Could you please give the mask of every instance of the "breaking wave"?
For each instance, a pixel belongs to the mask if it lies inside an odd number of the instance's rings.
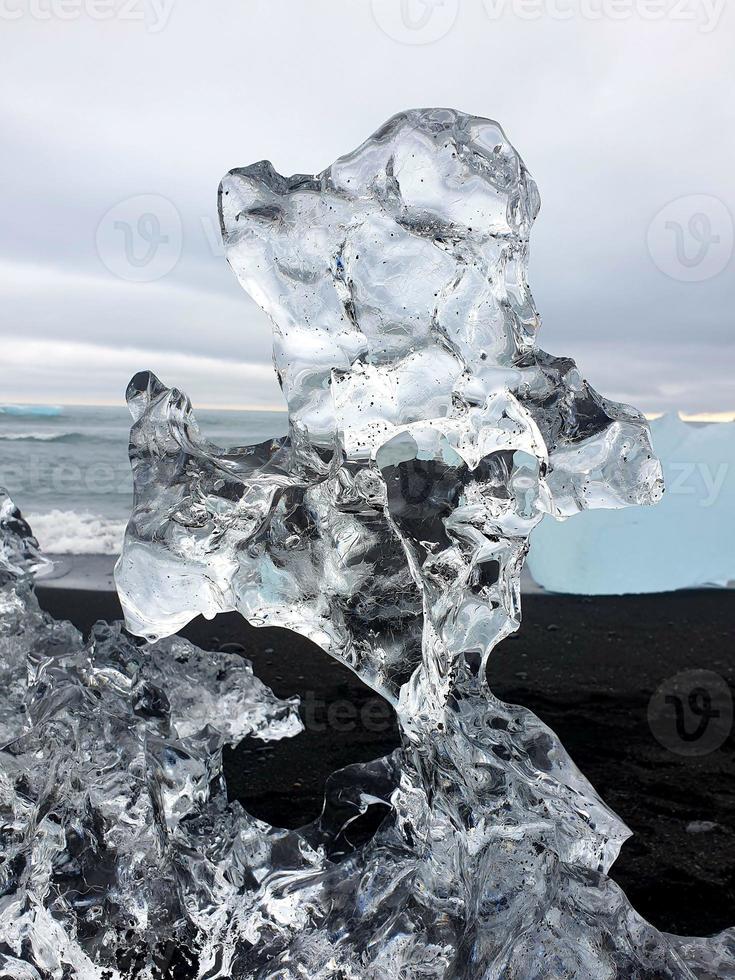
[[[26,432],[0,433],[0,441],[21,441],[44,442],[71,442],[80,440],[85,438],[83,434],[78,432],[38,432],[32,431]]]
[[[52,554],[119,554],[121,547],[126,521],[118,519],[102,517],[91,513],[81,513],[65,510],[54,510],[44,513],[27,515],[43,551]]]

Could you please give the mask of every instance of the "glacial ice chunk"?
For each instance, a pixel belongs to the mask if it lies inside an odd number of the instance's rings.
[[[532,533],[528,567],[537,582],[551,591],[584,594],[613,594],[654,592],[704,586],[724,586],[735,580],[735,524],[731,518],[735,507],[735,423],[689,424],[673,413],[651,422],[654,447],[663,467],[667,491],[657,508],[614,512],[588,511],[565,527],[547,518]]]
[[[247,849],[269,846],[269,836],[236,804],[228,804],[222,774],[222,748],[250,736],[269,741],[295,735],[302,729],[295,700],[281,701],[253,676],[249,663],[236,655],[203,652],[177,636],[150,646],[136,642],[117,625],[97,624],[87,642],[70,623],[55,620],[40,609],[33,591],[33,573],[42,561],[30,529],[7,496],[0,491],[0,803],[3,845],[0,873],[0,975],[21,980],[160,976],[174,958],[202,976],[208,957],[218,958],[222,916],[240,881],[255,873],[256,859]]]
[[[149,374],[136,375],[129,388],[135,503],[116,577],[129,628],[153,640],[171,634],[196,615],[236,609],[254,625],[281,625],[309,637],[395,705],[403,744],[390,758],[334,776],[321,822],[285,836],[288,848],[258,846],[251,877],[237,876],[223,909],[220,955],[205,975],[262,978],[526,978],[700,977],[733,975],[733,938],[685,941],[661,934],[639,917],[606,873],[629,832],[578,771],[553,733],[527,710],[497,701],[490,687],[493,648],[520,625],[519,581],[530,533],[544,516],[657,502],[662,492],[661,470],[641,413],[598,395],[569,359],[549,355],[535,345],[539,320],[526,279],[530,229],[539,207],[538,191],[522,160],[496,123],[442,108],[397,114],[356,150],[316,176],[282,177],[267,161],[230,172],[220,185],[220,216],[227,257],[240,281],[273,321],[275,367],[289,405],[289,437],[231,450],[202,439],[186,396]],[[389,807],[375,836],[356,848],[336,846],[343,829],[378,799]],[[261,824],[253,839],[279,833]]]

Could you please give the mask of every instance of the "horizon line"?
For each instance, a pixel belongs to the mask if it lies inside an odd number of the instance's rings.
[[[118,400],[94,401],[32,400],[25,399],[21,401],[3,400],[0,404],[0,410],[6,406],[21,407],[29,406],[53,408],[98,407],[114,407],[127,408],[125,398]],[[281,413],[288,413],[287,406],[277,406],[270,404],[233,404],[227,405],[205,402],[197,402],[196,404],[192,403],[193,410],[201,409],[206,410],[229,411],[251,411]]]
[[[689,413],[678,410],[672,411],[665,411],[649,412],[643,413],[647,420],[652,421],[663,417],[667,415],[676,414],[682,421],[689,422],[716,422],[720,423],[731,422],[735,422],[735,410],[720,412],[701,412]]]
[[[651,411],[642,413],[648,421],[654,421],[667,415],[676,414],[684,422],[735,422],[735,409],[731,410],[714,412],[686,412],[681,410]],[[0,403],[0,410],[7,406],[19,407],[30,406],[69,408],[78,407],[127,407],[125,400],[87,401],[56,401],[25,399],[21,401],[6,400]],[[288,413],[287,405],[279,406],[271,404],[220,404],[208,402],[191,403],[194,410],[245,412],[250,411],[255,412]]]

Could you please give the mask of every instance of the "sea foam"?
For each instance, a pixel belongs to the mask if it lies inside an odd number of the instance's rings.
[[[34,532],[44,552],[51,554],[105,554],[114,555],[120,552],[126,521],[103,517],[89,513],[78,513],[73,511],[56,509],[49,512],[29,515],[29,519],[33,522]]]

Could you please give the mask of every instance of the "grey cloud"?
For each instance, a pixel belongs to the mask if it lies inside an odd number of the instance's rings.
[[[163,31],[150,34],[142,23],[18,20],[2,24],[0,118],[3,127],[0,258],[38,272],[38,281],[2,290],[3,334],[212,356],[270,363],[267,323],[236,285],[217,244],[216,185],[225,170],[268,156],[282,173],[318,171],[370,134],[388,115],[409,105],[446,104],[498,118],[523,154],[541,189],[543,205],[532,243],[531,284],[544,321],[543,347],[575,354],[590,374],[604,374],[603,390],[624,392],[635,381],[636,397],[647,409],[735,409],[726,376],[733,374],[733,257],[719,274],[700,283],[677,282],[656,268],[645,244],[649,224],[666,202],[689,194],[714,195],[735,213],[733,182],[734,110],[726,94],[734,75],[727,10],[716,29],[705,35],[695,22],[523,19],[508,14],[492,22],[481,3],[462,0],[454,28],[433,44],[406,46],[385,35],[373,20],[368,1],[313,0],[307,5],[285,0],[221,0],[216,12],[178,0]],[[139,194],[162,194],[177,208],[183,232],[180,260],[154,284],[120,284],[104,266],[94,244],[99,221],[119,200]],[[16,375],[35,400],[46,397],[35,365]],[[217,401],[220,389],[216,377],[200,389],[207,401]],[[66,285],[44,275],[44,268],[65,272]],[[77,382],[71,373],[53,383],[65,390]],[[621,357],[609,358],[610,344],[625,345]]]

